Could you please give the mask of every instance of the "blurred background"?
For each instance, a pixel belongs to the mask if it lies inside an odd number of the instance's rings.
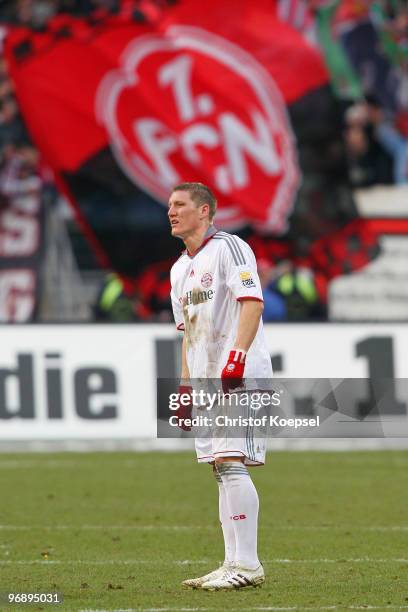
[[[255,249],[264,290],[266,321],[366,320],[406,320],[408,313],[408,286],[405,282],[408,269],[408,76],[407,7],[404,1],[322,1],[282,0],[259,4],[259,12],[269,10],[281,22],[299,33],[297,54],[304,52],[300,41],[320,57],[327,74],[329,91],[321,86],[296,102],[285,101],[296,143],[301,176],[287,230],[267,232],[247,206],[241,220],[224,221],[220,214],[220,227],[246,237]],[[42,98],[35,83],[31,97],[26,95],[25,84],[37,78],[39,72],[22,74],[4,57],[7,36],[24,28],[38,48],[52,29],[75,23],[103,37],[103,30],[119,28],[114,19],[142,31],[157,31],[180,3],[148,0],[3,0],[0,4],[3,50],[0,62],[0,195],[0,321],[7,323],[65,321],[171,321],[168,271],[182,247],[168,236],[164,199],[133,177],[119,176],[114,158],[108,156],[93,169],[78,166],[68,179],[62,166],[53,166],[54,154],[44,133],[36,139],[35,111],[40,104],[42,116],[60,114],[49,129],[64,121],[63,101],[52,93]],[[55,73],[52,62],[60,61],[59,70],[75,70],[75,66],[49,49],[49,63],[41,66],[42,76]],[[193,164],[182,178],[205,180],[204,161]],[[258,31],[266,56],[270,43],[272,58],[277,41]],[[341,230],[357,218],[371,221],[346,235]],[[220,4],[224,13],[238,16],[228,1]],[[297,57],[294,49],[286,58],[288,72]],[[53,37],[55,48],[64,46],[66,39]],[[59,149],[67,146],[61,131]],[[257,186],[252,186],[253,200],[257,201]],[[292,75],[295,82],[303,77],[300,73]],[[70,199],[61,181],[70,187]],[[221,192],[221,204],[230,202]],[[82,120],[79,108],[77,122]]]
[[[146,379],[153,382],[156,376],[177,376],[179,340],[172,326],[169,272],[183,245],[169,236],[166,203],[170,188],[180,180],[198,180],[209,184],[218,197],[217,227],[241,235],[255,250],[265,301],[264,322],[289,325],[267,327],[275,371],[292,376],[404,376],[403,342],[408,312],[408,11],[405,0],[260,0],[256,3],[213,1],[206,12],[197,0],[1,0],[0,5],[1,45],[0,72],[0,317],[3,339],[0,404],[4,419],[35,412],[35,396],[45,418],[62,419],[63,403],[79,405],[87,393],[100,392],[90,418],[103,419],[102,397],[118,392],[115,382],[97,368],[95,386],[85,380],[81,397],[75,361],[114,360],[139,351],[128,375],[149,362]],[[301,367],[288,355],[300,344],[311,346],[314,367]],[[139,323],[133,326],[82,326],[95,323]],[[72,369],[73,387],[67,382],[64,367]],[[21,435],[12,430],[19,419],[11,419],[9,437]],[[347,346],[334,350],[340,336]],[[334,351],[330,368],[325,357]],[[328,345],[315,343],[325,335]]]

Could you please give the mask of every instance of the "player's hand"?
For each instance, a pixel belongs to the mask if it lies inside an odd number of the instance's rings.
[[[188,385],[179,385],[178,391],[179,397],[179,406],[175,412],[175,415],[178,419],[178,427],[186,431],[191,431],[191,426],[186,425],[184,419],[191,419],[192,415],[193,404],[192,393],[192,387]],[[182,395],[186,396],[187,394],[189,397],[189,403],[186,402],[186,397],[183,398],[183,404],[180,400]]]
[[[242,385],[246,356],[246,351],[239,349],[234,349],[230,351],[227,363],[222,371],[221,376],[222,385],[224,393],[228,393],[232,390]]]

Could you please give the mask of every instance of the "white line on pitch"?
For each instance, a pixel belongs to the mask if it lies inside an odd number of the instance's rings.
[[[173,531],[208,530],[214,529],[219,530],[219,525],[165,525],[161,524],[149,525],[103,525],[91,524],[69,525],[14,525],[0,524],[0,530],[11,531],[46,530],[46,531],[59,530],[119,530],[150,531],[154,530]],[[377,532],[408,531],[408,525],[367,526],[352,525],[336,526],[286,525],[265,525],[261,526],[261,529],[273,530],[277,531],[281,530],[300,531],[352,531],[368,531]]]
[[[145,530],[149,531],[154,530],[177,531],[186,531],[200,529],[220,529],[215,525],[202,526],[164,525],[99,525],[93,524],[71,525],[10,525],[0,524],[0,530],[20,531],[39,530],[47,530],[45,531],[60,530],[111,530],[130,530],[141,531]]]
[[[285,530],[327,531],[333,530],[340,531],[346,531],[350,530],[363,531],[403,531],[408,531],[408,525],[395,525],[377,526],[355,525],[306,525],[289,525],[277,526],[275,525],[270,527],[264,527],[268,529]]]
[[[363,604],[361,605],[338,605],[316,606],[311,607],[305,606],[287,606],[283,607],[275,606],[258,606],[249,608],[245,607],[240,608],[241,612],[251,611],[268,612],[317,611],[315,610],[325,611],[342,609],[353,610],[401,610],[408,609],[408,605],[388,605],[380,606]],[[143,608],[121,609],[108,610],[106,609],[82,609],[78,612],[205,612],[218,611],[220,608],[202,607],[164,607],[159,608]]]
[[[93,464],[84,462],[84,463],[72,460],[49,460],[44,462],[40,461],[22,460],[23,461],[15,460],[5,460],[0,459],[0,469],[15,469],[38,468],[43,468],[77,467],[86,467]]]
[[[177,560],[163,560],[131,559],[125,560],[121,559],[89,560],[53,560],[35,559],[33,560],[0,560],[0,565],[74,565],[78,564],[85,565],[157,565],[163,564],[168,565],[187,565],[210,564],[214,562],[207,559]],[[344,558],[332,559],[328,558],[306,559],[291,559],[279,558],[263,560],[263,564],[335,564],[358,563],[391,563],[404,564],[408,563],[408,558],[379,558],[364,557],[360,558]]]

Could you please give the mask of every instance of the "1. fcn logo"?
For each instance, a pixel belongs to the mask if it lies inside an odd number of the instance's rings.
[[[251,54],[226,39],[202,29],[186,26],[172,26],[162,35],[142,35],[129,43],[121,57],[121,66],[105,75],[98,89],[96,101],[97,117],[108,131],[111,149],[123,171],[137,184],[161,201],[166,202],[171,187],[189,177],[205,182],[215,189],[219,200],[218,225],[231,226],[250,221],[254,225],[277,232],[283,232],[292,207],[299,179],[294,140],[281,95],[272,77]]]

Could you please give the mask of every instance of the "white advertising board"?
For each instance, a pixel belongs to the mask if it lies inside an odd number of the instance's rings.
[[[153,340],[143,327],[85,326],[45,326],[1,327],[0,360],[0,439],[111,439],[156,436],[152,408],[155,402],[155,388],[152,364]]]
[[[156,377],[176,377],[179,370],[179,345],[181,334],[171,325],[60,325],[33,326],[0,326],[0,440],[108,440],[151,439],[156,437]],[[266,334],[277,376],[288,378],[358,378],[378,376],[408,378],[408,325],[279,324],[266,326]]]

